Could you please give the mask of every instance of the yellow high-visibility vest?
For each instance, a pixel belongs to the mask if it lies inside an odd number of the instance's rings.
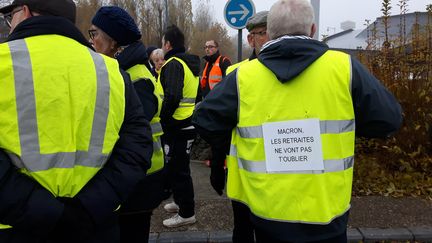
[[[274,73],[257,60],[247,62],[238,67],[237,74],[239,105],[239,121],[232,133],[231,147],[228,159],[228,172],[227,193],[230,198],[245,203],[255,215],[264,219],[285,222],[316,224],[328,224],[335,218],[344,214],[350,207],[354,157],[355,127],[354,112],[351,94],[351,65],[349,56],[340,52],[328,51],[299,75],[293,79],[284,83],[279,82]],[[263,125],[281,122],[303,121],[314,118],[318,128],[317,136],[321,141],[323,170],[291,170],[274,172],[268,169],[268,164],[275,161],[266,161],[266,154]]]
[[[194,75],[190,69],[187,65],[182,59],[175,57],[170,57],[164,64],[161,69],[162,71],[164,67],[168,63],[173,60],[177,60],[183,67],[184,75],[183,97],[181,100],[178,107],[173,114],[173,118],[177,120],[183,120],[191,117],[195,108],[195,102],[197,94],[199,82],[199,77]],[[160,83],[160,76],[159,74],[158,82]],[[171,80],[167,80],[168,83]]]
[[[22,172],[35,180],[57,197],[74,197],[105,164],[119,136],[119,132],[123,122],[125,109],[124,81],[116,60],[94,52],[76,41],[60,35],[41,35],[0,44],[0,89],[2,93],[0,100],[0,147],[8,153],[16,167]]]
[[[131,79],[133,83],[138,81],[141,79],[149,79],[153,83],[154,89],[154,94],[157,99],[157,111],[150,123],[151,125],[153,141],[153,152],[151,160],[151,168],[147,170],[147,174],[151,174],[155,172],[159,171],[163,168],[164,164],[164,156],[163,149],[161,143],[161,137],[163,134],[162,127],[160,123],[160,113],[162,105],[163,90],[159,82],[156,81],[154,77],[144,64],[138,64],[126,70],[130,75]]]

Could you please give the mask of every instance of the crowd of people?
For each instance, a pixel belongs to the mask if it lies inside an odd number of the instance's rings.
[[[248,59],[235,64],[219,52],[219,41],[212,39],[205,42],[204,64],[202,69],[200,57],[186,52],[185,35],[176,25],[170,25],[163,33],[160,48],[144,45],[139,28],[129,13],[118,6],[103,6],[93,15],[87,38],[75,27],[76,7],[73,0],[14,0],[11,4],[0,9],[2,17],[11,30],[7,42],[0,45],[0,142],[0,242],[10,243],[33,242],[148,242],[152,212],[166,199],[172,200],[162,207],[174,215],[161,223],[166,227],[177,227],[197,222],[190,164],[190,152],[197,133],[211,145],[212,157],[208,163],[211,171],[210,182],[215,192],[222,196],[225,189],[232,202],[234,222],[232,242],[347,242],[346,232],[350,205],[353,172],[355,136],[386,138],[397,131],[402,122],[401,107],[392,94],[354,58],[311,38],[315,32],[313,9],[308,0],[279,0],[269,10],[256,13],[247,22],[248,42],[253,51]],[[281,131],[301,131],[308,140],[294,144],[304,149],[302,160],[295,163],[284,163],[273,141],[285,141]]]

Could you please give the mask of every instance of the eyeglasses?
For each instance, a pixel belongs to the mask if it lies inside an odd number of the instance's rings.
[[[96,29],[89,29],[88,32],[90,39],[93,40],[97,34],[98,34]]]
[[[250,32],[251,35],[256,35],[263,36],[267,34],[266,30],[262,30],[264,31],[254,32]]]
[[[10,12],[3,15],[3,18],[6,23],[6,24],[10,29],[11,27],[11,25],[12,19],[14,15],[14,14],[18,13],[18,12],[23,10],[23,7],[22,7],[18,9],[16,9]]]
[[[217,46],[209,45],[208,46],[204,46],[204,49],[209,49],[214,48]]]

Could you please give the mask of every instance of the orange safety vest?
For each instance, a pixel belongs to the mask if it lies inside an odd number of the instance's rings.
[[[208,81],[210,90],[212,90],[216,84],[222,80],[223,74],[223,73],[220,67],[220,60],[222,56],[223,55],[220,55],[215,62],[210,71],[208,77],[207,75],[207,71],[209,64],[209,62],[207,62],[202,74],[203,75],[200,84],[201,82],[201,88],[204,89]],[[226,57],[223,57],[223,59],[224,61]]]

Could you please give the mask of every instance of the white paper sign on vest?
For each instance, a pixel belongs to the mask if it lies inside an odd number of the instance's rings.
[[[263,131],[266,161],[266,167],[268,172],[279,172],[302,171],[324,170],[321,139],[320,134],[320,126],[319,119],[306,119],[304,120],[294,120],[290,121],[266,123],[262,125]]]

